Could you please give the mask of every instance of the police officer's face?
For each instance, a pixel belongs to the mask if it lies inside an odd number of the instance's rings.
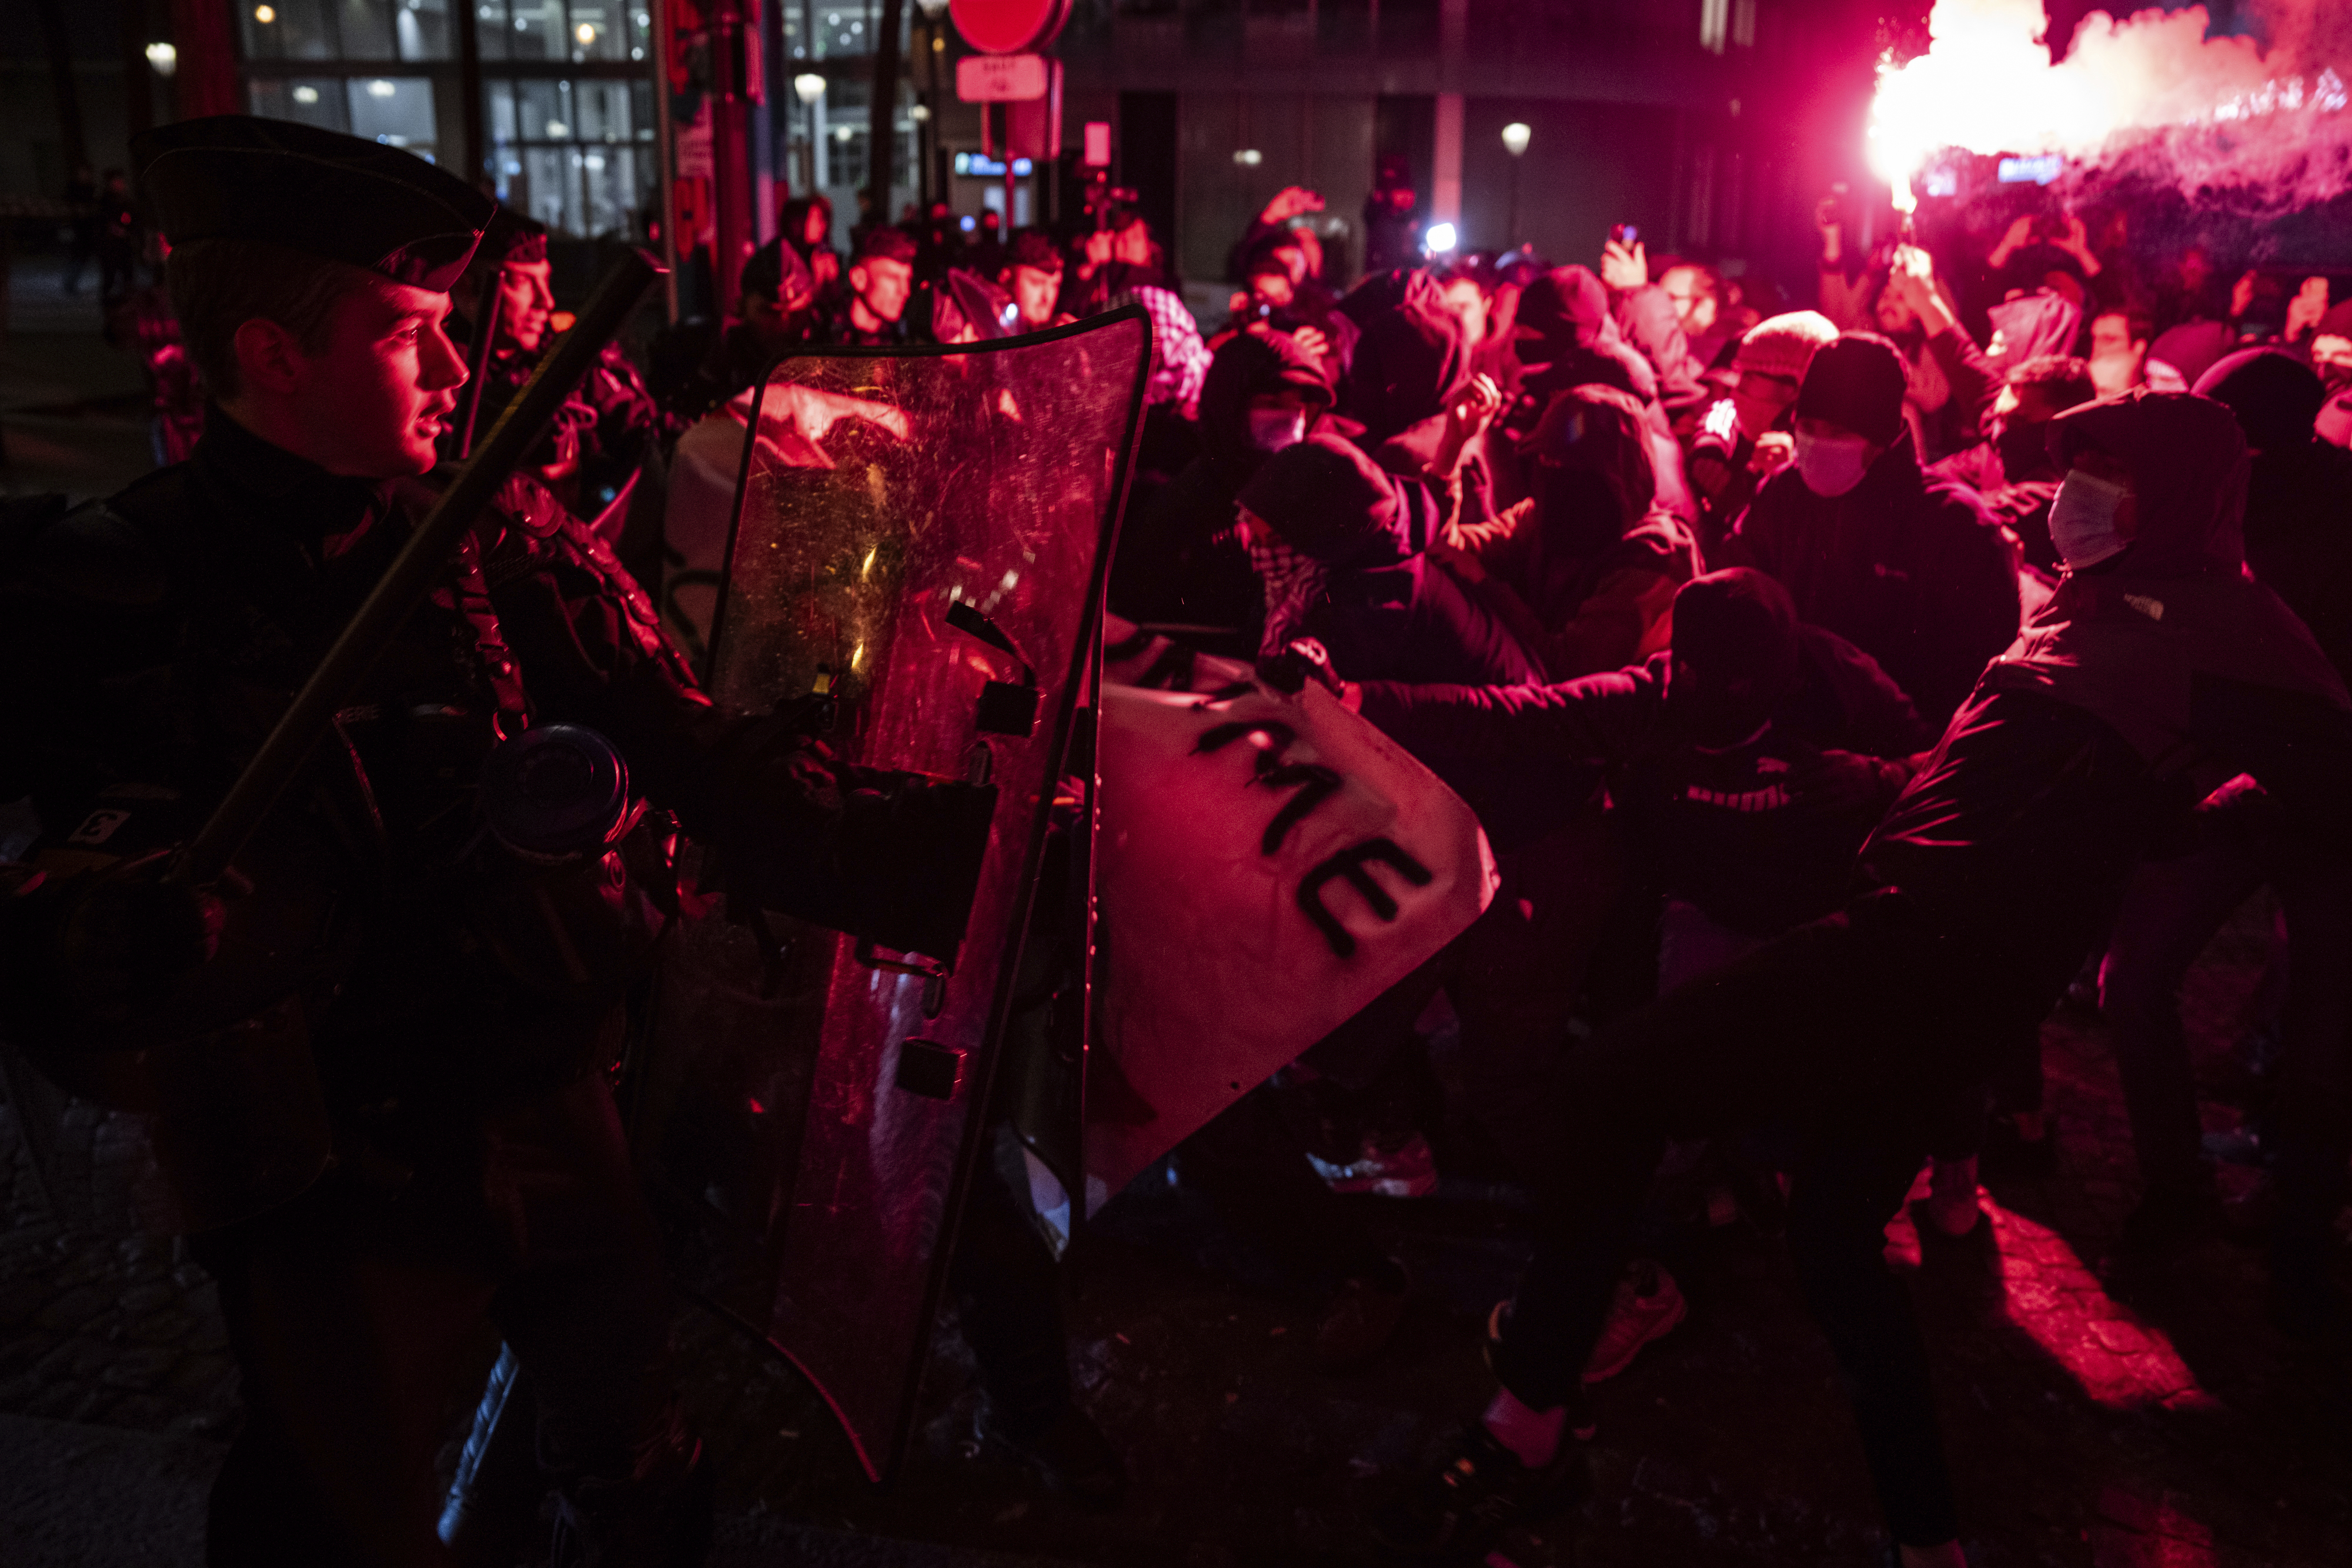
[[[884,322],[897,322],[902,316],[911,289],[912,267],[906,262],[877,256],[863,260],[851,268],[851,284],[868,310]]]
[[[501,331],[526,352],[538,350],[544,340],[554,303],[551,287],[551,263],[543,259],[534,262],[503,264],[499,276]]]
[[[352,290],[335,307],[326,347],[318,356],[298,356],[270,392],[282,393],[289,416],[299,422],[302,455],[335,475],[383,478],[423,474],[435,465],[436,445],[467,372],[464,360],[442,328],[451,304],[446,293],[387,283]]]
[[[1010,270],[1010,288],[1024,325],[1031,329],[1042,329],[1051,325],[1061,283],[1061,273],[1018,264]]]

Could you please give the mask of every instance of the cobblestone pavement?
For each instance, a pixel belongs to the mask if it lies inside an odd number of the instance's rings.
[[[1234,1285],[1182,1197],[1162,1187],[1130,1194],[1073,1257],[1072,1352],[1085,1405],[1129,1457],[1138,1482],[1122,1510],[1097,1516],[1073,1510],[968,1442],[971,1369],[950,1324],[941,1327],[917,1451],[890,1491],[869,1489],[816,1399],[787,1372],[697,1309],[682,1310],[677,1334],[687,1396],[719,1459],[730,1541],[790,1543],[782,1560],[898,1562],[877,1537],[1080,1562],[1191,1568],[1360,1563],[1362,1504],[1482,1398],[1476,1328],[1525,1254],[1513,1207],[1477,1191],[1409,1203],[1364,1200],[1420,1283],[1401,1340],[1381,1364],[1345,1378],[1313,1375],[1300,1352],[1313,1304]],[[2351,1424],[2341,1354],[2296,1348],[2263,1326],[2256,1256],[2226,1241],[2206,1244],[2167,1278],[2127,1292],[2112,1280],[2106,1256],[2135,1190],[2126,1132],[2103,1031],[2063,1012],[2044,1031],[2051,1100],[2063,1145],[2054,1175],[1989,1182],[1990,1226],[1975,1245],[1921,1249],[1906,1218],[1888,1228],[1927,1327],[1973,1563],[2100,1568],[2336,1568],[2352,1549]],[[1600,1392],[1592,1499],[1492,1560],[1513,1564],[1862,1564],[1883,1552],[1857,1448],[1827,1353],[1804,1316],[1784,1252],[1742,1227],[1690,1227],[1664,1252],[1692,1304],[1688,1320]],[[62,1225],[42,1205],[13,1119],[0,1118],[0,1412],[216,1443],[236,1421],[235,1386],[209,1286],[170,1243],[121,1233],[119,1219],[138,1203],[132,1128],[79,1109],[67,1129],[89,1198],[81,1226]],[[2229,1054],[2266,950],[2266,914],[2250,906],[2193,976],[2186,1004],[2210,1092],[2239,1082]],[[2240,1113],[2217,1097],[2209,1124],[2227,1132]],[[926,1548],[940,1564],[982,1559]]]

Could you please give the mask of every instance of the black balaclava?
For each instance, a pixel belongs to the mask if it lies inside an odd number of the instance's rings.
[[[1672,674],[1667,700],[1684,733],[1703,748],[1721,749],[1738,745],[1762,728],[1796,684],[1800,668],[1796,611],[1787,591],[1770,576],[1749,569],[1735,568],[1697,577],[1678,590],[1672,607]]]

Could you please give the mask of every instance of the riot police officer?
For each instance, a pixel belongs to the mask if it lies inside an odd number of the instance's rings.
[[[176,123],[134,139],[145,194],[173,246],[168,282],[211,402],[194,457],[43,527],[0,559],[1,782],[35,799],[48,841],[5,899],[5,1028],[57,1074],[80,1084],[145,1075],[159,1150],[219,1291],[249,1412],[211,1498],[212,1563],[431,1563],[432,1461],[457,1362],[487,1316],[533,1380],[560,1563],[687,1563],[698,1555],[697,1457],[663,1367],[670,1307],[653,1226],[632,1177],[605,1074],[620,1045],[620,995],[677,902],[657,825],[667,812],[726,858],[730,894],[848,931],[891,902],[936,904],[942,846],[973,831],[956,786],[838,763],[785,711],[757,718],[720,714],[705,696],[605,544],[528,477],[509,481],[317,746],[304,772],[217,886],[185,889],[162,874],[436,497],[426,474],[467,373],[442,322],[493,204],[463,182],[400,150],[294,124],[230,115]]]

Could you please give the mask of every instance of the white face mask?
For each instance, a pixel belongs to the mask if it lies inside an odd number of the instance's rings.
[[[2079,570],[2114,558],[2129,543],[2116,532],[2116,519],[2121,507],[2131,492],[2126,486],[2097,477],[2079,469],[2070,469],[2053,498],[2049,520],[2052,541],[2070,570]]]
[[[1304,410],[1283,408],[1252,409],[1247,411],[1250,446],[1262,453],[1271,453],[1302,442],[1306,432],[1307,416]]]
[[[1818,437],[1800,430],[1795,436],[1795,463],[1804,485],[1815,494],[1824,497],[1839,497],[1860,485],[1874,458],[1871,443],[1859,436]]]

